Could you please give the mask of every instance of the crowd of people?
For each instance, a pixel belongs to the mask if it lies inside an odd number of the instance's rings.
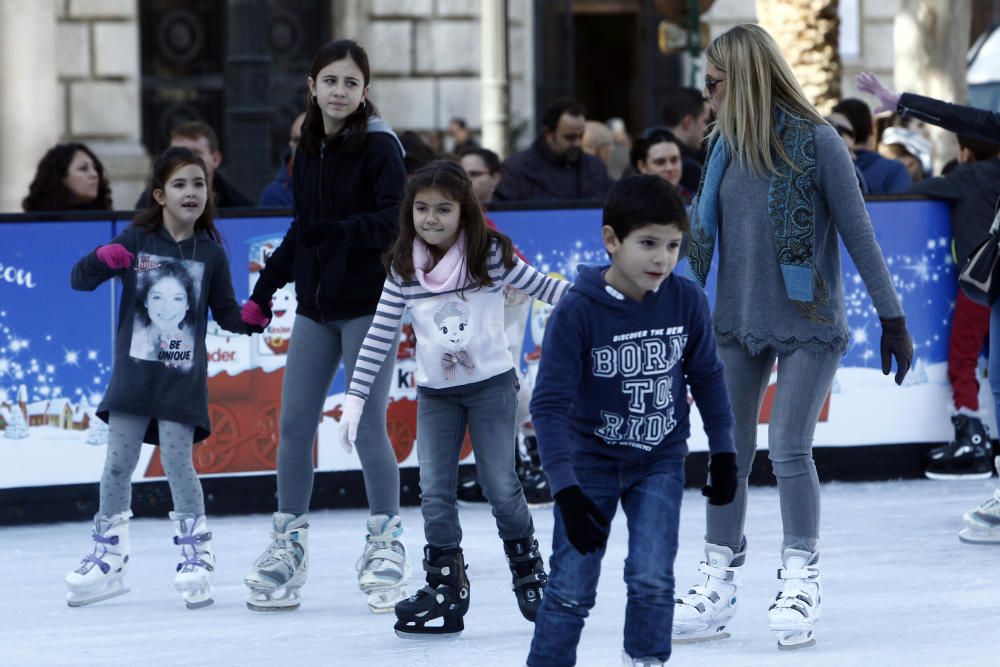
[[[364,48],[350,40],[336,40],[318,50],[309,69],[307,111],[293,123],[283,164],[259,203],[292,208],[293,220],[243,305],[237,303],[214,219],[216,207],[251,205],[223,176],[217,137],[204,123],[185,123],[171,132],[171,147],[158,157],[132,226],[76,263],[72,287],[89,291],[111,278],[123,283],[112,377],[97,414],[109,423],[109,444],[89,554],[66,578],[70,606],[88,605],[127,592],[129,485],[142,441],[160,446],[173,501],[174,542],[182,551],[174,584],[190,609],[211,605],[215,560],[199,481],[191,463],[192,444],[208,436],[205,335],[208,311],[225,330],[251,336],[268,326],[274,292],[294,281],[299,303],[285,367],[279,435],[276,512],[271,516],[270,541],[245,578],[249,610],[295,610],[309,572],[309,509],[313,477],[312,444],[330,385],[341,363],[349,382],[341,420],[341,444],[360,458],[369,510],[357,580],[372,612],[394,612],[399,636],[456,634],[472,600],[456,506],[459,498],[484,500],[492,507],[519,612],[536,626],[526,662],[532,667],[575,664],[577,643],[594,600],[611,521],[620,504],[629,526],[623,659],[629,665],[664,664],[674,643],[722,638],[738,606],[743,567],[750,553],[744,524],[760,406],[775,362],[779,370],[767,444],[781,506],[782,528],[778,593],[765,612],[780,648],[811,646],[821,611],[819,481],[811,449],[817,418],[849,340],[838,249],[843,240],[880,316],[882,371],[901,385],[914,356],[906,319],[867,214],[863,195],[912,191],[952,201],[957,263],[985,237],[1000,190],[999,116],[891,91],[869,75],[858,83],[899,118],[881,134],[895,158],[876,153],[871,112],[864,100],[842,100],[826,118],[808,101],[771,35],[750,23],[728,30],[708,45],[704,90],[680,89],[668,96],[661,123],[628,140],[619,121],[596,124],[576,100],[559,99],[546,109],[532,144],[505,160],[477,144],[462,119],[450,123],[454,153],[442,155],[413,132],[396,136],[370,99],[371,72]],[[601,202],[606,265],[583,268],[574,285],[538,272],[484,213],[493,201],[588,200]],[[959,298],[953,319],[948,371],[954,390],[955,441],[929,455],[929,477],[989,476],[991,445],[978,406],[977,358],[986,336],[1000,347],[1000,309]],[[389,385],[403,311],[409,311],[417,337],[418,451],[426,585],[411,596],[404,589],[413,568],[402,537],[398,469],[384,424]],[[698,583],[674,599],[674,571],[690,412],[689,391],[705,425],[710,451],[704,552]],[[111,208],[110,190],[98,157],[80,143],[54,147],[43,159],[23,207],[32,211]],[[531,298],[554,304],[534,393],[526,395],[518,381],[519,343],[504,332],[523,327]],[[960,163],[944,175],[932,176],[921,120],[960,133]],[[964,540],[1000,543],[1000,490],[965,518]],[[527,501],[554,502],[554,528],[547,572]],[[477,457],[476,479],[459,479],[458,459],[467,428]],[[702,290],[713,261],[719,273],[714,311]],[[695,282],[672,275],[685,245]],[[990,383],[1000,404],[1000,355],[990,355]]]

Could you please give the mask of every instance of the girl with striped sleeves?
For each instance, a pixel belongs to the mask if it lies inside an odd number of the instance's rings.
[[[469,606],[469,584],[465,571],[456,499],[459,454],[467,426],[470,430],[480,483],[492,509],[512,574],[513,586],[522,615],[533,621],[547,577],[534,535],[532,520],[515,470],[513,454],[517,387],[515,368],[503,327],[504,287],[511,287],[554,305],[570,285],[544,275],[515,257],[509,237],[488,229],[470,181],[461,166],[451,161],[435,161],[413,174],[401,210],[398,238],[386,257],[386,279],[376,314],[360,351],[340,422],[343,442],[349,450],[354,441],[371,384],[385,363],[404,309],[409,309],[417,339],[418,441],[417,446],[426,547],[423,554],[428,586],[395,605],[397,635],[458,634],[464,627],[463,618]],[[440,625],[426,624],[441,617]]]

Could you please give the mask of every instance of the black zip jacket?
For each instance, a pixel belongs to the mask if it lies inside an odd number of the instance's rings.
[[[971,107],[952,104],[931,98],[909,93],[902,93],[896,110],[900,116],[917,118],[955,133],[991,142],[1000,142],[1000,113]]]
[[[394,241],[398,230],[399,205],[402,199],[406,176],[403,161],[403,149],[396,136],[382,120],[371,119],[363,148],[355,152],[342,151],[338,136],[325,142],[319,156],[310,156],[298,147],[293,168],[293,220],[282,242],[267,261],[250,298],[266,308],[274,292],[293,280],[296,287],[297,313],[319,322],[358,318],[375,312],[385,279],[381,257]],[[337,240],[326,240],[313,248],[302,243],[302,234],[312,225],[335,225]]]

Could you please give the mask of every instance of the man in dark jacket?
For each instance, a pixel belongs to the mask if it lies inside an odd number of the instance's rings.
[[[953,391],[953,424],[956,433],[952,442],[931,452],[926,471],[927,476],[933,478],[958,478],[991,472],[988,434],[982,422],[978,399],[979,385],[977,377],[978,359],[989,329],[990,308],[972,301],[958,289],[949,335],[948,376]],[[1000,145],[959,135],[959,165],[945,176],[928,179],[913,185],[909,192],[946,200],[952,205],[953,256],[960,269],[978,245],[988,236],[995,206],[1000,196]],[[977,450],[983,455],[975,456]]]
[[[666,92],[661,112],[663,125],[678,139],[682,155],[682,165],[683,169],[680,184],[692,193],[697,191],[704,161],[704,140],[711,117],[711,110],[705,101],[701,91],[695,88],[677,88]]]
[[[170,147],[179,146],[189,148],[204,161],[212,187],[216,208],[246,208],[254,206],[254,202],[225,179],[218,169],[222,161],[217,134],[208,124],[201,121],[189,121],[172,128],[170,135]],[[150,201],[148,188],[140,196],[135,206],[136,210],[148,208]]]
[[[542,130],[529,148],[508,158],[503,165],[502,178],[495,192],[496,199],[510,201],[570,200],[595,200],[603,198],[612,181],[603,162],[599,159],[582,151],[582,142],[586,120],[583,105],[566,98],[556,101],[545,110],[542,119]]]
[[[871,110],[863,100],[852,98],[843,100],[833,107],[833,112],[841,114],[847,118],[852,125],[855,142],[854,148],[855,164],[862,174],[871,194],[894,194],[906,192],[913,181],[902,162],[882,157],[871,149],[872,121]]]
[[[258,205],[263,208],[292,208],[293,204],[291,177],[293,166],[293,158],[301,136],[301,129],[306,113],[301,113],[294,119],[290,129],[288,146],[282,153],[282,163],[278,170],[274,180],[266,186],[260,195]]]

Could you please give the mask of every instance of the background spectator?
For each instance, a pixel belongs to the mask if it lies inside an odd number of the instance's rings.
[[[880,138],[879,147],[880,154],[903,162],[913,181],[916,182],[931,174],[933,145],[930,140],[916,131],[908,129],[902,126],[893,126],[887,128]],[[894,145],[902,147],[903,151],[892,150],[890,155],[882,148]],[[897,156],[902,155],[905,159]]]
[[[30,184],[28,194],[22,202],[22,209],[28,211],[112,210],[111,190],[102,163],[88,147],[81,143],[65,143],[56,145],[47,151],[38,164],[34,178]]]
[[[607,124],[612,133],[614,141],[614,149],[610,165],[608,166],[609,176],[616,180],[622,177],[629,164],[629,153],[631,149],[632,141],[627,131],[625,123],[623,119],[616,117],[608,119]]]
[[[291,208],[293,204],[293,191],[291,185],[291,177],[294,161],[295,151],[300,140],[302,126],[305,116],[304,112],[296,117],[291,126],[288,147],[283,151],[282,162],[273,181],[265,187],[260,196],[259,206],[267,208]]]
[[[399,138],[405,152],[403,160],[407,175],[411,175],[419,169],[438,158],[437,152],[414,131],[405,131],[400,134]]]
[[[512,201],[553,200],[591,200],[603,198],[612,181],[604,164],[597,158],[582,151],[582,141],[586,123],[584,107],[578,102],[567,98],[558,99],[546,109],[542,117],[542,129],[529,148],[513,155],[503,165],[503,177],[495,192],[496,199]]]
[[[701,174],[701,168],[704,161],[704,140],[711,115],[711,110],[705,102],[701,91],[695,88],[678,88],[667,92],[661,111],[663,125],[679,140],[682,151],[683,167],[681,182],[687,190],[693,192],[697,190]]]
[[[852,127],[855,141],[854,148],[854,156],[855,164],[862,173],[871,194],[892,194],[905,192],[913,181],[902,163],[881,156],[872,150],[872,112],[864,101],[854,98],[847,98],[835,105],[833,111],[841,114],[848,119]]]
[[[479,201],[484,204],[493,199],[495,189],[501,178],[501,163],[497,154],[489,149],[476,146],[466,148],[459,153],[459,162],[472,182],[474,193]]]
[[[855,140],[853,127],[851,125],[849,120],[841,113],[833,112],[824,119],[836,130],[844,142],[847,148],[853,162],[855,171],[862,194],[869,195],[869,189],[863,175],[857,165],[854,149]]]
[[[452,144],[452,152],[457,153],[467,148],[480,146],[476,141],[472,139],[471,134],[464,119],[459,117],[451,118],[448,129]]]
[[[219,149],[218,135],[208,124],[201,121],[189,121],[174,127],[170,134],[170,147],[178,146],[188,148],[201,158],[205,164],[211,184],[216,208],[252,207],[255,203],[232,185],[219,170],[223,157]],[[147,208],[150,204],[148,187],[141,195],[136,204],[137,209]]]
[[[597,121],[586,121],[583,139],[583,151],[598,158],[604,163],[610,174],[615,148],[614,135],[606,125]]]
[[[687,205],[694,194],[681,184],[682,170],[682,153],[681,144],[675,136],[667,130],[659,128],[655,128],[645,132],[641,138],[634,143],[630,155],[631,165],[637,173],[655,175],[665,180],[675,187],[681,195]]]

